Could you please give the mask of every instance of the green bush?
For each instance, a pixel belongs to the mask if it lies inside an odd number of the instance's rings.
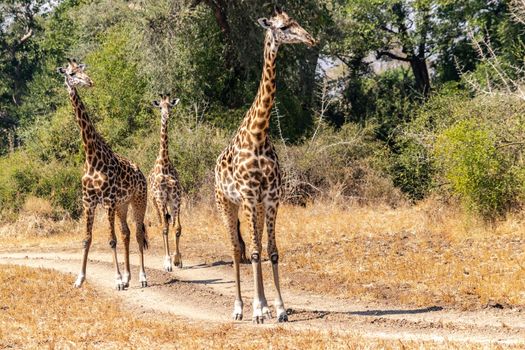
[[[41,169],[42,177],[34,189],[34,193],[37,197],[49,199],[54,207],[65,210],[72,218],[77,219],[81,216],[82,212],[81,170],[77,167],[69,167],[56,163],[52,163]]]
[[[438,136],[435,148],[436,158],[453,192],[460,195],[465,204],[487,218],[493,218],[506,212],[514,201],[517,188],[513,168],[504,155],[497,150],[495,137],[486,125],[480,125],[479,121],[474,119],[468,119],[459,122],[447,129]]]
[[[433,184],[433,179],[435,175],[433,160],[427,149],[415,140],[409,137],[400,137],[397,141],[396,147],[401,151],[392,156],[392,165],[389,171],[393,179],[394,184],[398,187],[413,200],[420,200],[426,197],[432,188]]]
[[[34,190],[34,186],[38,183],[39,179],[38,167],[30,159],[27,153],[23,152],[16,152],[0,159],[0,214],[4,215],[9,212],[16,213],[22,207],[27,196]]]

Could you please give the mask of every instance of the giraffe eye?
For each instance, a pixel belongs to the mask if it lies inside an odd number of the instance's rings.
[[[280,29],[284,31],[285,30],[289,29],[291,26],[291,24],[287,24],[289,25],[286,25],[280,28]]]
[[[73,72],[71,73],[70,74],[71,78],[72,77],[76,75],[76,74],[77,73]]]

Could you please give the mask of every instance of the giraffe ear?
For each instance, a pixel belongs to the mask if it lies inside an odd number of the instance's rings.
[[[170,105],[173,107],[177,105],[180,101],[181,100],[177,98],[175,99],[174,99],[170,101]]]
[[[281,7],[277,5],[274,5],[274,15],[278,15],[283,13],[283,11]]]
[[[271,24],[269,20],[266,18],[259,18],[258,21],[259,25],[264,28],[267,29],[271,28]]]
[[[152,100],[152,105],[157,108],[160,108],[160,102],[156,100],[154,100],[153,102]]]
[[[58,67],[57,70],[57,72],[63,75],[66,74],[66,69],[63,67]]]

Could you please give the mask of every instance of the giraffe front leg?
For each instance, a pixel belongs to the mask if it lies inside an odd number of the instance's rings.
[[[82,242],[83,248],[82,261],[81,265],[81,269],[74,284],[74,287],[79,288],[81,287],[85,280],[88,255],[91,243],[92,243],[92,232],[94,217],[95,206],[93,206],[85,202],[84,203],[84,216],[86,221],[85,236]]]
[[[117,247],[117,242],[115,232],[115,216],[116,212],[114,207],[110,207],[107,211],[110,229],[109,240],[109,245],[112,251],[113,261],[114,266],[115,270],[115,281],[116,289],[120,291],[120,290],[124,290],[124,285],[120,271],[118,263],[117,252],[116,245]]]
[[[159,218],[161,219],[162,229],[162,233],[164,250],[165,254],[164,253],[163,267],[166,272],[172,272],[172,263],[169,246],[169,224],[170,216],[168,212],[166,202],[166,198],[158,196],[156,200],[156,206],[159,210]]]
[[[264,289],[262,269],[262,264],[258,264],[258,277],[259,281],[258,282],[261,287],[261,294],[262,312],[264,317],[268,319],[272,318],[271,310],[269,309],[267,300],[265,294]],[[265,216],[265,209],[262,204],[258,204],[256,208],[257,210],[257,232],[259,244],[261,244],[262,240],[262,236],[264,228]],[[262,245],[257,249],[262,252]]]
[[[261,252],[262,248],[260,237],[258,231],[259,227],[257,223],[257,210],[255,202],[255,199],[245,199],[243,206],[243,212],[249,224],[250,222],[251,244],[251,259],[254,281],[254,288],[253,311],[252,319],[253,323],[258,324],[264,323],[263,302],[264,288],[262,282]]]
[[[276,290],[276,296],[274,304],[277,314],[278,322],[288,322],[288,316],[281,295],[279,277],[278,268],[279,256],[276,243],[275,234],[275,227],[277,211],[277,205],[274,207],[268,207],[266,210],[266,220],[268,236],[268,255],[270,259],[272,266],[273,277]]]

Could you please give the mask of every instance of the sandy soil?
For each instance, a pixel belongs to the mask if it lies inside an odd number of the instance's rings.
[[[350,333],[372,338],[389,339],[448,341],[490,344],[521,344],[525,347],[525,310],[502,308],[499,304],[476,312],[447,309],[434,305],[418,309],[407,309],[397,305],[357,304],[350,300],[308,293],[303,291],[284,289],[283,296],[289,315],[290,322],[283,326],[298,329],[311,329]],[[111,256],[106,252],[94,251],[90,255],[86,282],[96,287],[108,295],[117,295],[133,312],[158,315],[166,312],[184,318],[191,322],[230,323],[234,294],[233,271],[230,261],[217,261],[210,263],[202,261],[184,261],[185,267],[169,273],[162,270],[162,255],[146,255],[146,262],[149,286],[141,289],[138,283],[138,270],[136,265],[132,266],[132,281],[129,289],[121,292],[114,290],[114,273],[111,263]],[[33,251],[22,253],[0,253],[0,263],[49,268],[71,275],[71,285],[80,266],[80,254],[67,251]],[[245,264],[242,268],[242,285],[245,320],[240,322],[248,327],[259,327],[250,323],[251,310],[252,286],[251,266]],[[269,303],[273,298],[273,287],[270,281],[265,281],[265,290]],[[269,320],[262,327],[277,327],[275,320]],[[263,269],[270,269],[269,263],[263,263]],[[137,257],[132,254],[132,264],[137,262]]]

